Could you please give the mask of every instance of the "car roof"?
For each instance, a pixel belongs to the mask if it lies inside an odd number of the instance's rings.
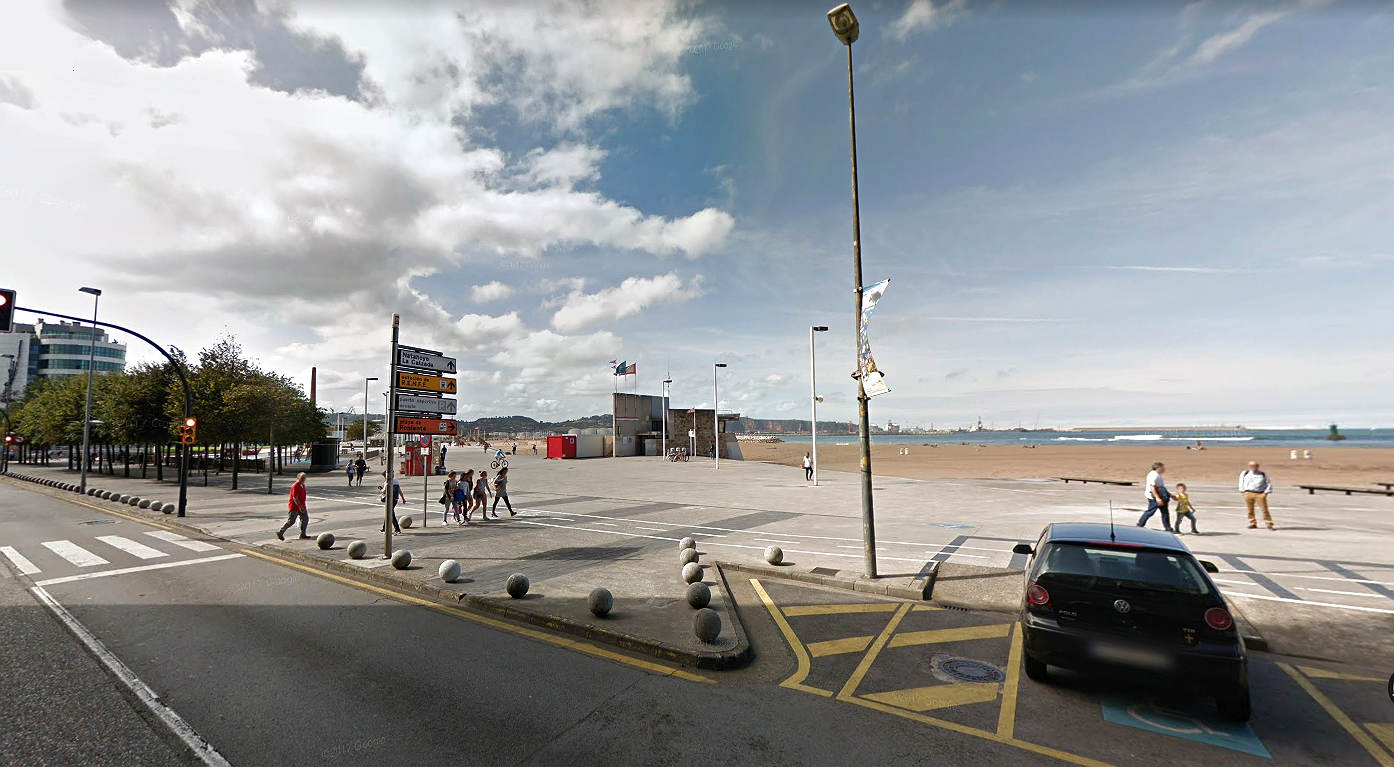
[[[1163,531],[1141,528],[1129,523],[1111,525],[1104,523],[1054,523],[1050,525],[1046,542],[1101,542],[1114,541],[1119,543],[1185,552],[1189,551],[1173,534]]]

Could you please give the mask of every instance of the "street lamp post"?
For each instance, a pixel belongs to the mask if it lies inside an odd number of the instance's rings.
[[[81,287],[80,292],[92,295],[94,301],[92,333],[89,342],[89,356],[87,374],[87,388],[84,413],[82,449],[82,460],[80,466],[80,493],[85,494],[87,489],[87,479],[90,436],[91,412],[93,400],[93,371],[95,359],[95,348],[97,329],[97,313],[99,297],[103,293],[99,289],[88,287]]]
[[[810,326],[809,338],[810,360],[811,421],[811,444],[812,483],[815,488],[818,484],[818,463],[816,441],[817,404],[821,398],[817,395],[816,386],[816,363],[814,337],[816,332],[824,332],[828,330],[828,326]]]
[[[835,36],[845,45],[847,52],[850,146],[852,186],[854,275],[854,333],[857,365],[861,495],[863,519],[864,568],[866,577],[877,577],[874,524],[868,402],[861,370],[861,319],[863,290],[861,260],[857,163],[852,55],[851,48],[859,35],[859,23],[849,5],[845,3],[829,11],[827,16]]]
[[[713,408],[714,416],[714,427],[713,452],[715,463],[715,468],[719,469],[719,397],[717,381],[717,369],[727,367],[726,363],[714,363],[713,376],[714,404]]]
[[[666,436],[667,432],[667,422],[666,417],[668,410],[668,403],[672,379],[663,379],[662,384],[661,400],[662,432],[661,439],[663,461],[667,459]]]
[[[380,380],[376,377],[366,377],[365,382],[364,395],[365,409],[362,426],[363,454],[365,461],[368,448],[368,420],[369,400],[368,396],[369,390],[369,382]]]

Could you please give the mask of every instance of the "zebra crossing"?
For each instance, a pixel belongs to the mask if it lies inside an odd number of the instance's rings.
[[[21,574],[28,577],[60,575],[42,582],[65,582],[109,575],[239,557],[236,553],[219,556],[188,557],[190,552],[202,554],[224,550],[219,546],[164,530],[143,531],[143,538],[135,535],[101,535],[75,541],[68,539],[42,541],[35,545],[26,546],[0,545],[0,554]],[[155,564],[143,564],[153,560],[166,560]],[[101,569],[112,565],[115,569]]]

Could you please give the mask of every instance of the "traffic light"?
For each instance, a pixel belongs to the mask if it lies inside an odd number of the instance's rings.
[[[12,332],[14,312],[17,301],[17,291],[10,289],[0,289],[0,333],[7,333]]]
[[[196,443],[197,437],[197,419],[193,417],[188,417],[179,428],[180,443],[186,445],[191,445]]]

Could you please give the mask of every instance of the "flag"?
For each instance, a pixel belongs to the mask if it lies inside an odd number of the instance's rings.
[[[637,375],[637,363],[629,363],[622,361],[616,364],[614,368],[614,376]]]
[[[862,382],[862,388],[868,397],[890,392],[885,383],[882,374],[878,369],[870,349],[869,336],[869,321],[873,310],[889,285],[889,278],[863,288],[859,324],[859,347],[858,351],[859,365],[858,376]]]
[[[627,364],[623,361],[617,362],[612,360],[613,374],[616,376],[624,375],[624,370]]]

